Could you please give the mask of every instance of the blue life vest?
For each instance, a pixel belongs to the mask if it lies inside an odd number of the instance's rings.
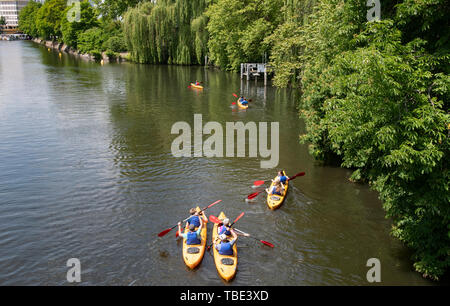
[[[225,242],[227,243],[221,243],[220,246],[219,254],[222,255],[233,255],[233,251],[232,246],[230,242]]]
[[[242,105],[246,105],[249,103],[247,102],[249,101],[245,100],[241,102]]]
[[[280,182],[284,184],[285,182],[286,184],[287,178],[287,177],[283,175],[283,176],[280,177]]]
[[[219,232],[219,236],[220,234],[224,234],[228,236],[231,235],[231,231],[229,230],[224,226],[222,226]]]
[[[193,224],[196,226],[194,227],[199,227],[200,225],[200,221],[198,216],[192,216],[188,219],[187,223],[188,221],[188,224]]]
[[[186,244],[191,245],[197,244],[201,244],[201,240],[197,238],[197,233],[195,232],[189,232],[188,231],[187,236]]]
[[[272,192],[272,194],[279,195],[281,196],[282,195],[281,192],[276,192],[276,187],[273,187]]]

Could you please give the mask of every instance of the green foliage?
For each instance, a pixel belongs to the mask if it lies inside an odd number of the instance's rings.
[[[66,0],[47,0],[39,9],[36,15],[36,24],[37,30],[39,35],[45,39],[57,39],[61,37],[61,22],[63,17],[63,13],[66,7]]]
[[[0,25],[6,25],[6,18],[4,16],[0,16]]]
[[[106,56],[111,60],[113,60],[119,57],[119,54],[113,51],[109,50],[105,52]]]
[[[202,26],[207,22],[201,18],[206,6],[206,0],[162,0],[155,3],[149,2],[143,2],[136,7],[128,10],[124,17],[124,31],[127,45],[131,53],[133,60],[142,63],[194,64],[199,64],[205,53],[206,40],[208,36]]]
[[[264,59],[264,55],[270,51],[268,44],[263,40],[266,36],[271,34],[280,22],[282,17],[279,13],[283,5],[283,0],[219,0],[207,8],[206,14],[209,18],[209,22],[207,26],[210,36],[208,43],[209,54],[212,61],[220,68],[237,71],[241,62],[260,62]]]
[[[447,104],[450,84],[448,72],[448,40],[430,35],[434,26],[446,24],[445,1],[403,1],[389,14],[392,18],[377,22],[365,22],[365,0],[323,0],[310,16],[309,20],[297,34],[297,44],[302,50],[299,57],[301,64],[300,82],[302,89],[301,114],[307,124],[307,134],[302,136],[302,141],[311,143],[311,151],[315,157],[326,160],[334,156],[340,157],[343,167],[355,169],[352,180],[367,180],[379,193],[388,216],[394,221],[392,234],[413,250],[414,268],[428,278],[439,279],[450,267],[450,201],[449,187],[450,177],[448,169],[449,145],[448,129],[450,121]]]
[[[302,39],[303,32],[302,28],[308,17],[314,7],[316,0],[292,0],[287,2],[282,10],[284,20],[276,29],[273,34],[266,38],[265,42],[270,45],[271,54],[270,59],[270,65],[276,72],[273,82],[277,87],[285,87],[290,83],[296,85],[300,79],[300,70],[302,63],[300,57],[303,51],[302,44]]]
[[[80,9],[79,20],[70,21],[69,14],[75,14],[75,4],[69,7],[65,6],[65,1],[57,0],[51,0],[46,2],[42,7],[38,2],[30,1],[27,5],[21,12],[20,19],[20,26],[22,31],[34,37],[40,36],[46,39],[52,39],[61,41],[83,53],[88,53],[92,51],[96,51],[101,52],[107,50],[114,52],[123,52],[127,50],[121,21],[106,17],[99,18],[97,8],[92,6],[89,1],[85,0],[80,2]]]
[[[124,36],[122,33],[119,35],[110,37],[110,38],[103,43],[103,49],[108,50],[115,52],[123,52],[127,50],[127,48]]]
[[[101,52],[97,49],[93,49],[95,50],[90,50],[90,51],[86,53],[88,53],[94,57],[94,60],[98,62],[98,61],[102,60],[102,56]]]
[[[125,13],[127,9],[135,6],[140,2],[143,0],[95,0],[93,1],[97,6],[102,16],[112,19],[116,19],[121,16]]]
[[[91,53],[91,51],[96,50],[99,52],[103,51],[102,50],[102,46],[105,40],[105,36],[101,28],[97,27],[86,30],[78,36],[78,50],[82,53]]]
[[[41,6],[41,4],[35,1],[29,1],[25,7],[23,7],[19,14],[19,28],[22,32],[34,37],[38,36],[38,30],[36,25],[36,21],[37,13]]]
[[[98,26],[99,23],[97,19],[97,15],[88,0],[80,2],[80,20],[71,22],[66,17],[69,13],[73,12],[75,4],[65,9],[62,15],[63,17],[61,23],[62,41],[69,46],[76,48],[77,44],[78,36],[83,32],[93,27]]]

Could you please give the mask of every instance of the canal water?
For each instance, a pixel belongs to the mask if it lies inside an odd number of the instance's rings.
[[[389,234],[392,222],[386,218],[376,194],[368,186],[349,182],[350,170],[317,164],[308,153],[308,147],[298,143],[299,135],[305,132],[304,123],[297,117],[297,92],[262,86],[253,82],[242,84],[238,74],[199,67],[140,65],[127,63],[100,65],[46,49],[31,42],[0,42],[0,285],[66,285],[67,259],[78,258],[81,263],[81,285],[224,285],[219,277],[211,254],[206,253],[201,265],[192,272],[186,267],[181,256],[182,242],[175,239],[175,229],[160,239],[157,234],[185,218],[189,208],[199,205],[203,207],[221,198],[222,202],[207,210],[207,215],[224,212],[232,219],[245,211],[245,216],[236,223],[237,228],[276,245],[272,249],[252,239],[241,237],[238,241],[238,273],[230,285],[369,285],[366,276],[368,258],[378,258],[381,262],[381,285],[431,285],[413,270],[409,251]],[[217,121],[225,128],[227,122],[280,122],[279,146],[281,155],[276,169],[260,168],[261,157],[174,157],[171,151],[172,141],[178,136],[170,133],[174,123],[184,121],[193,125],[195,114],[201,114],[203,122]],[[303,171],[307,174],[291,182],[287,199],[279,210],[269,211],[262,194],[252,202],[245,202],[245,197],[256,190],[251,188],[253,181],[272,178],[280,167],[290,175]],[[240,111],[231,105],[241,90],[252,100],[248,110]],[[204,81],[204,91],[188,88],[190,81]],[[210,240],[212,224],[207,225]]]

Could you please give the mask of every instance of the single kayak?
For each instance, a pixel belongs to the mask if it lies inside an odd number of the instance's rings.
[[[268,207],[272,210],[279,208],[282,204],[283,203],[288,191],[288,189],[289,181],[287,180],[285,184],[284,183],[285,189],[282,196],[276,195],[272,195],[268,194],[267,197],[267,203]],[[269,188],[269,192],[270,191],[272,190],[274,186],[274,182],[273,181]],[[283,175],[286,175],[285,171],[283,171]]]
[[[238,98],[237,103],[238,107],[242,109],[247,109],[248,107],[248,103],[247,105],[243,105],[239,100]]]
[[[201,244],[195,245],[190,245],[186,244],[186,239],[183,238],[183,259],[185,263],[189,268],[193,269],[200,264],[203,258],[205,251],[206,247],[207,229],[207,224],[208,220],[204,215],[200,215],[203,221],[203,226],[201,232]],[[199,212],[201,209],[197,205],[196,210]],[[185,233],[189,232],[188,226],[185,229]]]
[[[212,236],[212,240],[213,244],[212,246],[213,250],[215,264],[219,274],[224,280],[229,281],[234,278],[237,268],[237,241],[233,246],[233,255],[220,255],[216,248],[214,243],[218,235],[218,224],[214,224]],[[223,220],[226,218],[225,213],[221,212],[217,219]]]
[[[199,85],[195,85],[194,83],[191,83],[191,87],[199,89],[203,89],[203,86]]]

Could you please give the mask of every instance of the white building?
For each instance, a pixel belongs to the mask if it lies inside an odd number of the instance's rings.
[[[30,0],[0,0],[0,16],[3,16],[6,20],[6,27],[10,28],[14,28],[18,26],[18,16],[21,9],[25,6],[26,6],[29,1]]]

